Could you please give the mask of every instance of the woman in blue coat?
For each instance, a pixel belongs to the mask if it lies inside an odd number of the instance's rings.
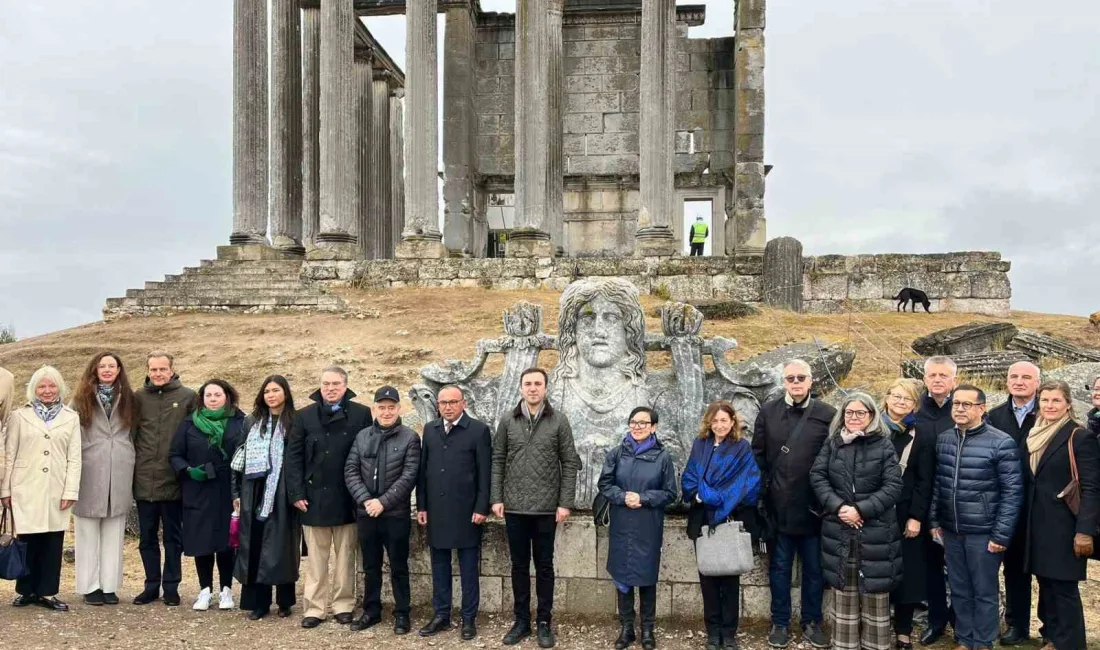
[[[194,557],[201,591],[193,607],[197,611],[208,611],[213,597],[213,571],[216,562],[219,570],[221,590],[218,596],[218,609],[226,610],[234,608],[231,586],[235,554],[230,545],[230,523],[233,507],[230,461],[244,434],[244,415],[238,408],[238,394],[231,385],[219,378],[205,383],[198,392],[203,404],[182,421],[174,436],[169,453],[169,463],[178,476],[181,488],[183,509],[183,545],[185,555]]]
[[[752,451],[750,441],[742,437],[743,421],[728,401],[715,401],[705,412],[697,439],[693,443],[688,462],[681,477],[684,502],[690,504],[687,523],[687,536],[694,541],[701,536],[703,526],[713,527],[728,521],[739,521],[756,539],[758,532],[756,510],[761,484],[760,472]],[[739,620],[740,576],[699,576],[707,635],[706,650],[735,650],[738,646],[736,638]]]
[[[628,420],[629,431],[620,446],[608,451],[598,483],[599,492],[610,504],[609,543],[607,569],[617,587],[621,631],[614,648],[621,650],[635,642],[634,614],[634,592],[636,587],[639,594],[642,624],[641,635],[642,646],[646,650],[655,649],[654,625],[656,613],[656,590],[664,529],[664,509],[676,499],[675,469],[670,457],[656,437],[658,414],[649,407],[640,406],[633,409]]]

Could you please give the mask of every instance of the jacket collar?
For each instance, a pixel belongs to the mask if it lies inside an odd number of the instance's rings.
[[[552,416],[555,412],[548,400],[543,401],[542,416],[541,414],[540,419]],[[514,418],[521,418],[525,417],[523,411],[523,402],[522,399],[513,410],[512,414]]]
[[[348,388],[340,402],[342,409],[346,409],[348,402],[357,395],[352,389]],[[320,389],[316,389],[310,396],[310,399],[320,406],[324,406],[325,402]]]
[[[63,406],[57,415],[52,421],[50,426],[44,423],[40,417],[36,414],[31,406],[28,404],[21,409],[16,413],[22,413],[22,417],[39,430],[48,432],[62,424],[67,423],[70,419],[79,417],[74,409],[68,406]]]
[[[181,381],[178,375],[174,374],[171,380],[162,386],[155,386],[147,376],[145,380],[143,388],[147,393],[162,393],[166,391],[174,390],[180,388],[182,385]]]
[[[926,391],[922,395],[922,407],[920,411],[941,413],[944,411],[950,412],[952,400],[950,393],[945,400],[942,406],[937,404],[936,400]]]
[[[460,428],[467,428],[470,420],[470,416],[464,410],[460,415],[458,419],[454,422],[454,426]],[[431,423],[438,427],[440,431],[444,430],[446,419],[441,416]]]
[[[964,432],[960,429],[956,423],[955,427],[956,436],[965,433],[966,436],[971,437],[988,432],[989,426],[987,422],[983,419],[981,423],[977,426]]]

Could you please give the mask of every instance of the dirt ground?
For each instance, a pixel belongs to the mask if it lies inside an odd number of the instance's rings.
[[[461,642],[457,630],[424,640],[415,635],[415,629],[427,622],[430,612],[424,607],[413,609],[413,633],[403,638],[392,635],[392,619],[387,615],[380,626],[356,634],[330,620],[313,630],[300,628],[301,606],[297,605],[288,620],[272,615],[259,622],[248,621],[240,610],[196,612],[189,608],[198,591],[192,560],[184,558],[181,607],[169,608],[159,602],[138,607],[129,603],[140,590],[144,576],[135,541],[127,540],[124,587],[120,592],[121,605],[113,607],[88,607],[74,591],[75,570],[71,562],[63,565],[61,598],[71,606],[71,612],[57,613],[34,607],[15,609],[9,604],[14,595],[14,582],[0,582],[0,649],[37,650],[134,650],[147,648],[193,650],[276,650],[306,648],[409,650],[416,648],[472,648],[501,647],[500,640],[512,622],[509,615],[481,615],[479,622],[479,637],[472,642]],[[582,650],[612,647],[618,630],[611,616],[589,618],[565,616],[556,619],[559,648]],[[669,650],[696,650],[702,648],[705,638],[701,620],[691,621],[661,621],[658,626],[658,647]],[[1092,562],[1094,580],[1082,584],[1089,639],[1089,650],[1100,650],[1100,563]],[[744,650],[767,650],[765,626],[758,624],[743,626],[738,640]],[[522,650],[538,648],[533,638],[518,646]],[[937,650],[954,647],[946,640],[932,647]],[[791,644],[791,650],[808,650],[809,644]],[[239,598],[239,585],[234,586],[235,597]],[[301,603],[301,581],[298,596]]]

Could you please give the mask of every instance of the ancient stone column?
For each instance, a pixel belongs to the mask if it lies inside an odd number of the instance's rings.
[[[802,313],[803,289],[803,269],[802,244],[796,239],[789,237],[781,237],[767,242],[763,259],[763,302],[768,305],[795,312]]]
[[[443,159],[445,180],[443,190],[444,211],[443,240],[449,256],[470,256],[476,248],[472,242],[476,164],[476,114],[473,104],[474,99],[475,25],[469,6],[447,9],[444,39],[443,120],[444,124]]]
[[[640,97],[640,205],[634,252],[638,256],[661,256],[678,254],[680,248],[675,239],[672,227],[675,201],[673,165],[674,155],[674,96],[676,49],[676,3],[663,0],[642,0]]]
[[[546,35],[548,40],[548,66],[549,136],[547,178],[547,203],[549,218],[549,233],[555,255],[562,255],[564,251],[564,183],[563,134],[564,84],[563,45],[562,20],[563,4],[562,0],[550,0]]]
[[[376,70],[373,82],[371,161],[370,172],[372,176],[371,188],[373,193],[370,197],[370,226],[372,230],[369,235],[374,243],[375,259],[390,259],[394,258],[393,227],[391,207],[391,174],[392,158],[390,150],[389,125],[390,127],[389,73]]]
[[[230,244],[267,244],[268,191],[268,65],[267,0],[234,0],[234,28],[233,205],[233,225]]]
[[[302,103],[302,139],[303,143],[302,170],[302,244],[308,249],[313,247],[315,238],[319,230],[320,206],[320,10],[316,8],[305,8],[302,15],[302,68],[303,72]]]
[[[764,37],[766,0],[739,0],[736,6],[735,65],[735,171],[735,188],[731,216],[734,227],[733,248],[726,253],[761,253],[766,240],[766,223],[764,209],[765,179],[766,171],[763,157],[765,92],[764,81]]]
[[[397,88],[392,91],[389,99],[390,105],[390,121],[389,130],[391,161],[390,167],[391,177],[391,210],[392,236],[391,245],[396,250],[396,246],[400,244],[405,212],[404,204],[405,182],[404,155],[404,88]]]
[[[375,216],[373,203],[377,195],[377,188],[373,185],[376,180],[373,167],[376,162],[373,150],[376,138],[373,129],[373,71],[370,57],[363,60],[356,60],[354,64],[356,83],[356,158],[357,162],[356,189],[356,208],[361,256],[365,259],[376,259],[377,254],[375,237],[376,233]]]
[[[549,169],[551,141],[550,74],[550,0],[527,0],[517,3],[515,57],[515,226],[508,236],[505,254],[510,257],[552,257]]]
[[[304,254],[302,243],[302,174],[303,152],[301,32],[300,1],[296,0],[272,0],[272,91],[271,138],[271,186],[272,242],[275,247],[296,254]]]
[[[446,253],[438,227],[438,202],[437,45],[437,4],[435,0],[407,0],[406,5],[406,69],[408,118],[405,127],[406,142],[414,155],[409,156],[405,192],[405,219],[402,235],[402,242],[397,251],[398,258],[442,258]]]
[[[309,254],[318,259],[356,259],[362,254],[359,242],[359,223],[356,212],[356,129],[355,122],[356,100],[356,75],[354,65],[354,24],[357,19],[352,3],[345,0],[322,0],[320,12],[321,21],[320,68],[320,228],[315,240],[317,248]]]

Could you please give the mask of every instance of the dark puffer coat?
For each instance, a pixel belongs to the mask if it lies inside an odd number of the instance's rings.
[[[377,497],[384,509],[381,516],[410,518],[411,514],[411,495],[417,483],[421,452],[420,437],[398,419],[392,427],[385,429],[377,422],[359,432],[346,459],[344,473],[346,485],[355,505],[356,513],[362,516],[365,512],[364,502]]]
[[[624,439],[620,447],[608,450],[598,483],[599,492],[611,503],[608,533],[609,544],[607,567],[608,572],[618,583],[630,586],[647,586],[656,585],[661,561],[665,508],[677,498],[676,473],[670,456],[657,440],[654,446],[635,456],[630,440]],[[635,492],[640,496],[641,507],[634,509],[625,506],[626,492]]]
[[[956,430],[944,432],[938,437],[936,447],[936,473],[934,478],[931,523],[931,528],[941,528],[960,535],[990,535],[992,542],[1008,547],[1013,536],[1023,500],[1023,480],[1017,445],[1009,435],[985,423],[962,435]]]
[[[861,582],[859,589],[861,593],[888,593],[900,583],[902,575],[901,535],[897,523],[895,506],[904,485],[893,442],[881,435],[873,434],[857,438],[844,445],[839,433],[829,436],[810,471],[810,482],[825,514],[822,526],[822,567],[826,582],[837,590],[847,587],[845,568],[854,545],[858,555]],[[863,528],[857,529],[842,522],[837,513],[845,505],[856,507],[863,520]]]

